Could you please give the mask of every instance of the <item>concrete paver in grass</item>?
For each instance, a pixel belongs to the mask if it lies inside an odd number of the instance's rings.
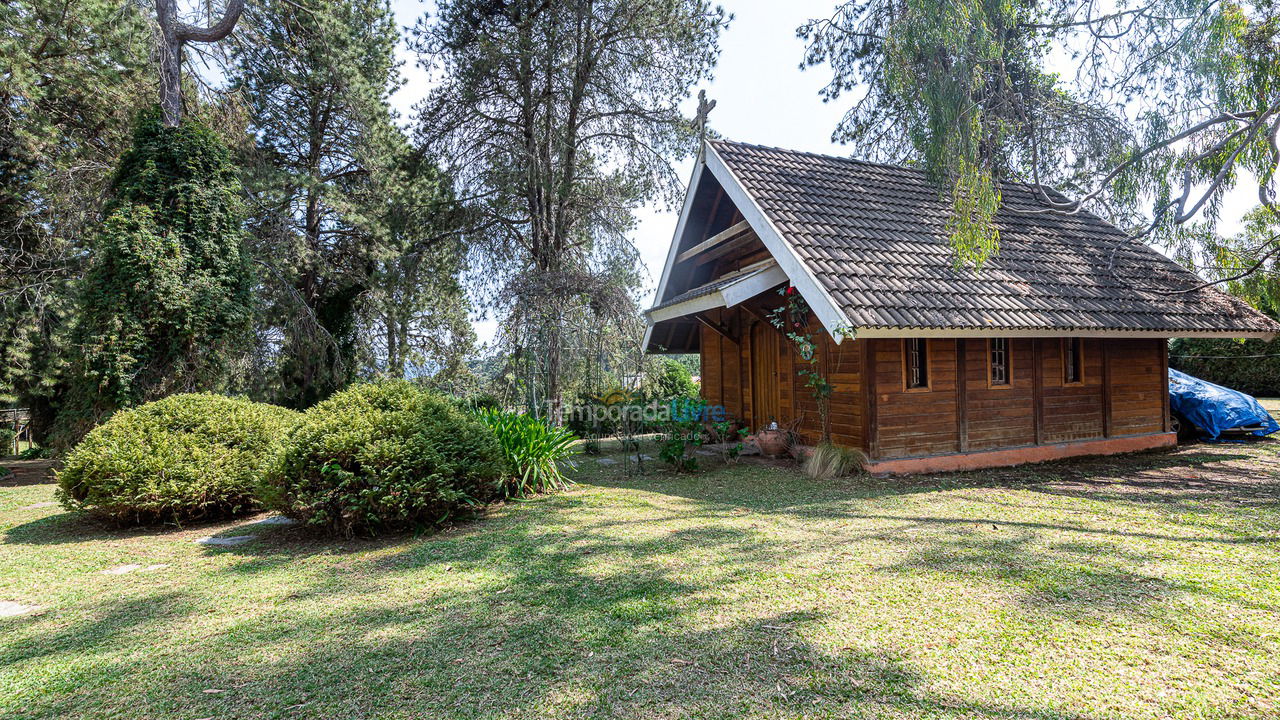
[[[14,617],[30,613],[41,608],[40,606],[32,605],[27,605],[11,601],[0,601],[0,617]]]
[[[243,536],[213,537],[206,537],[195,540],[195,543],[204,545],[220,547],[232,547],[242,545],[256,539],[255,535],[245,535]]]
[[[130,573],[143,568],[142,564],[126,564],[101,571],[102,574],[111,575],[121,575]]]
[[[283,516],[273,516],[252,523],[252,525],[279,526],[290,526],[297,525],[299,521]]]

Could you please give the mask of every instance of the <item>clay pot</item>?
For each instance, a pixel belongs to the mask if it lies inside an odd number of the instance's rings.
[[[786,431],[779,429],[774,430],[762,430],[757,433],[756,440],[762,454],[767,456],[776,458],[786,453],[788,449],[788,440]]]

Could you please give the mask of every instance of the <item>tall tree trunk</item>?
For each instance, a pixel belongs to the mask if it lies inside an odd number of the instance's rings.
[[[160,70],[160,105],[165,126],[175,127],[180,123],[182,110],[181,85],[181,65],[184,45],[189,42],[213,43],[224,39],[234,28],[244,8],[244,0],[227,0],[223,16],[215,24],[205,27],[197,27],[180,22],[177,18],[177,0],[156,0],[156,13],[161,36],[158,49]]]

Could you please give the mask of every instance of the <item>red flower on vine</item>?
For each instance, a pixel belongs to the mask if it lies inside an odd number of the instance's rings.
[[[796,292],[796,288],[793,286],[789,286],[786,291],[786,295],[791,296],[789,295],[794,295]]]

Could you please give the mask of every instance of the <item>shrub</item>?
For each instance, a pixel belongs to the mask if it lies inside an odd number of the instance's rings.
[[[269,506],[311,525],[346,536],[401,530],[442,523],[460,510],[477,507],[499,494],[508,468],[497,440],[490,429],[445,399],[408,383],[399,381],[355,385],[308,409],[276,467],[271,472],[263,495]]]
[[[16,433],[12,428],[6,427],[0,427],[0,456],[6,455],[10,454],[13,449],[13,445]]]
[[[65,465],[57,474],[60,501],[69,509],[84,511],[122,523],[179,522],[227,517],[257,508],[257,488],[284,444],[284,438],[300,416],[284,408],[211,394],[185,394],[172,396],[118,413],[88,434],[67,457]]]
[[[51,457],[51,452],[48,448],[37,446],[33,446],[25,449],[17,455],[17,459],[22,460],[29,460],[46,459]]]
[[[699,387],[692,379],[692,374],[686,365],[674,359],[664,357],[658,359],[658,368],[652,379],[652,386],[651,390],[655,399],[662,400],[673,398],[696,398],[699,394]]]
[[[815,448],[804,461],[802,469],[811,479],[826,480],[860,471],[864,465],[865,456],[858,450],[827,443],[822,443]]]
[[[1252,395],[1271,397],[1280,396],[1280,341],[1265,342],[1256,338],[1240,341],[1229,339],[1186,338],[1174,340],[1170,348],[1170,366],[1199,378]]]
[[[575,454],[573,444],[578,438],[568,429],[552,426],[535,416],[491,409],[480,412],[479,417],[493,431],[515,475],[503,486],[506,497],[515,497],[562,488],[571,483],[560,470],[559,462]]]

